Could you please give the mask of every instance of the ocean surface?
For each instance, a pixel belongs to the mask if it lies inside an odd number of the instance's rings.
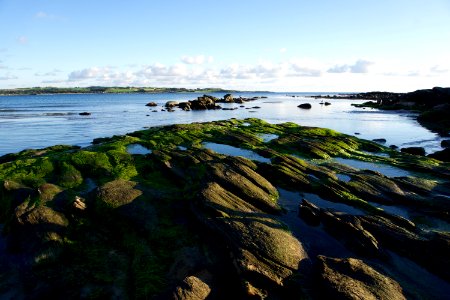
[[[352,103],[360,103],[364,101],[335,99],[325,100],[332,104],[328,106],[319,104],[322,100],[305,97],[316,93],[250,93],[235,93],[234,97],[266,96],[266,98],[245,103],[243,108],[240,104],[219,104],[225,108],[238,108],[234,110],[184,111],[177,109],[173,112],[162,111],[164,104],[170,100],[185,101],[194,99],[202,94],[159,93],[161,94],[88,94],[9,96],[0,96],[0,155],[32,148],[36,149],[59,144],[86,146],[90,144],[94,138],[124,134],[149,127],[179,123],[201,122],[234,118],[241,119],[251,117],[261,118],[271,123],[294,122],[301,125],[330,128],[340,132],[370,140],[382,138],[386,139],[386,146],[395,145],[399,147],[422,146],[428,153],[441,150],[440,143],[442,138],[419,125],[411,112],[387,112],[368,108],[364,109],[351,106]],[[304,102],[312,103],[312,108],[308,110],[301,109],[296,106]],[[146,107],[147,102],[156,102],[159,107]],[[224,93],[211,93],[217,97],[223,97]],[[80,116],[80,112],[89,112],[90,116]]]

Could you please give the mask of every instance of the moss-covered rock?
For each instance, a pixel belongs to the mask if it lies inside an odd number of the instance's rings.
[[[0,220],[9,248],[29,263],[20,266],[20,278],[12,274],[13,266],[8,266],[0,277],[18,278],[17,285],[25,285],[24,297],[33,298],[168,298],[221,297],[243,299],[254,297],[280,299],[292,297],[291,291],[300,289],[305,297],[317,295],[316,286],[331,297],[354,297],[356,292],[368,297],[401,298],[401,291],[395,283],[369,267],[373,262],[392,270],[392,277],[402,284],[410,279],[388,261],[385,250],[391,250],[418,263],[434,274],[448,279],[448,234],[442,228],[423,231],[420,224],[375,207],[370,203],[377,202],[401,207],[426,219],[449,221],[450,169],[448,164],[432,158],[404,154],[374,143],[326,129],[305,127],[294,123],[270,124],[259,119],[232,120],[155,127],[125,135],[99,139],[91,146],[84,148],[57,146],[0,157]],[[338,156],[403,168],[414,173],[407,177],[388,177],[376,172],[357,169],[330,159]],[[207,141],[250,150],[271,160],[264,162],[217,153],[201,146]],[[301,205],[300,214],[313,228],[297,218],[296,204],[283,197],[292,191],[319,195],[318,206],[311,203]],[[314,265],[315,255],[331,250],[325,241],[331,242],[342,257],[359,255],[365,260],[319,258],[320,276],[313,276],[309,266]],[[329,201],[359,207],[355,216],[325,208]],[[138,143],[152,150],[149,155],[133,155],[127,152],[127,145]],[[418,288],[421,295],[436,295],[409,283],[402,287],[412,296]],[[0,267],[4,261],[14,262],[3,249],[0,238]],[[275,134],[277,138],[264,142],[260,134]],[[184,249],[194,249],[197,254],[187,255]],[[442,291],[450,290],[444,283]]]

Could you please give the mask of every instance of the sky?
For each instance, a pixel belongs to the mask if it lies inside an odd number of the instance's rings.
[[[225,1],[197,0],[134,0],[126,1],[104,0],[0,0],[0,89],[42,86],[72,87],[79,86],[141,86],[198,88],[215,87],[229,89],[292,92],[353,92],[376,91],[406,92],[437,86],[450,87],[450,0],[276,0],[229,0]]]

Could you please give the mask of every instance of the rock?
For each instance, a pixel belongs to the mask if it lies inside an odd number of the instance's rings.
[[[322,210],[320,214],[320,220],[324,225],[326,231],[339,240],[341,240],[347,248],[361,255],[368,257],[382,257],[383,254],[378,244],[378,242],[373,235],[362,227],[359,220],[350,215],[345,215],[339,216],[327,210]]]
[[[231,103],[234,102],[232,94],[226,94],[225,96],[224,94],[223,101],[227,103]]]
[[[407,299],[404,295],[401,286],[394,280],[380,273],[360,260],[353,258],[339,259],[341,258],[331,258],[323,256],[318,256],[317,267],[319,282],[317,289],[321,299],[374,299],[387,299],[391,300],[400,299]]]
[[[329,102],[325,102],[324,105],[327,106],[331,105],[331,103]]]
[[[178,107],[183,110],[188,111],[192,110],[191,109],[191,103],[189,102],[182,102],[180,103],[179,103]]]
[[[95,206],[97,213],[101,214],[104,218],[113,218],[113,212],[118,215],[126,219],[131,223],[143,229],[150,230],[154,225],[156,221],[156,215],[154,207],[142,197],[143,193],[137,186],[136,182],[119,179],[107,183],[97,189]]]
[[[411,155],[425,156],[426,153],[424,148],[422,147],[407,147],[405,148],[401,148],[400,151],[404,153],[413,154]]]
[[[293,274],[293,271],[297,270],[300,262],[309,257],[300,242],[289,233],[281,228],[279,223],[270,219],[254,219],[246,218],[241,220],[237,219],[233,220],[219,220],[218,228],[227,236],[230,243],[229,245],[233,247],[234,261],[239,270],[244,274],[252,274],[264,277],[275,285],[282,286],[284,279]]]
[[[358,216],[357,218],[361,221],[361,225],[372,234],[386,247],[391,249],[400,254],[407,257],[447,280],[450,280],[450,261],[447,253],[450,253],[450,235],[446,234],[432,233],[424,235],[407,224],[400,220],[383,216],[368,216]]]
[[[211,96],[205,95],[201,97],[199,97],[195,100],[193,100],[189,101],[190,107],[193,110],[197,110],[216,109],[220,109],[220,107],[216,105],[216,98]]]
[[[448,139],[446,140],[442,140],[441,143],[441,147],[445,148],[449,148],[450,146],[450,140]]]
[[[207,299],[211,292],[211,288],[205,281],[205,279],[198,277],[205,277],[209,280],[211,275],[205,272],[203,274],[195,276],[189,276],[184,279],[181,284],[176,287],[171,299],[178,300],[200,300]]]
[[[179,105],[179,102],[177,101],[167,101],[165,105],[166,108],[172,108]]]
[[[297,106],[298,107],[304,109],[311,109],[312,107],[313,106],[309,103],[304,103]]]
[[[386,139],[382,138],[379,138],[371,140],[380,144],[385,144],[387,142]]]
[[[86,208],[87,207],[84,199],[78,196],[76,196],[72,205],[74,209],[82,211],[84,211]]]
[[[154,102],[150,102],[148,103],[144,106],[152,107],[156,107],[157,105],[158,104]]]
[[[81,116],[88,116],[92,114],[89,112],[82,112],[78,114]]]
[[[31,205],[27,202],[24,202],[15,209],[14,216],[11,225],[11,230],[8,236],[8,248],[14,251],[33,253],[40,251],[47,245],[58,244],[62,243],[64,234],[69,223],[65,215],[46,206],[41,206]]]
[[[213,164],[207,173],[210,174],[212,180],[216,181],[229,191],[234,193],[249,203],[265,212],[274,213],[278,213],[282,210],[277,203],[278,193],[275,187],[263,177],[251,169],[243,165],[238,168],[231,169],[229,164]]]
[[[434,152],[434,153],[428,155],[428,157],[429,157],[440,160],[446,162],[450,162],[450,148],[446,148],[443,150]]]
[[[305,199],[303,199],[301,204],[299,208],[299,217],[303,219],[308,225],[315,226],[319,226],[320,224],[320,209],[316,206]]]
[[[97,194],[97,199],[102,202],[108,207],[114,209],[123,206],[132,202],[138,197],[142,195],[142,191],[134,188],[138,184],[135,182],[119,179],[107,183],[98,189]]]
[[[346,184],[350,191],[355,195],[362,199],[370,199],[377,202],[387,204],[392,204],[396,200],[404,200],[408,195],[397,185],[395,181],[379,173],[369,171],[365,171],[365,173],[355,174],[352,175],[352,180]]]

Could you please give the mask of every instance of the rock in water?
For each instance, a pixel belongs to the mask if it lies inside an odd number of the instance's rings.
[[[311,109],[312,107],[313,106],[309,103],[305,103],[298,105],[299,108],[306,109]]]
[[[440,160],[446,162],[450,162],[450,148],[445,148],[444,150],[438,151],[433,153],[429,155],[427,156],[432,158]]]
[[[172,108],[179,105],[179,102],[177,101],[167,101],[165,105],[166,108]]]
[[[223,101],[227,103],[231,103],[234,102],[232,94],[227,94],[225,95],[224,96]]]
[[[426,153],[424,148],[422,147],[407,147],[405,148],[401,148],[401,152],[410,154],[414,155],[425,156]]]

